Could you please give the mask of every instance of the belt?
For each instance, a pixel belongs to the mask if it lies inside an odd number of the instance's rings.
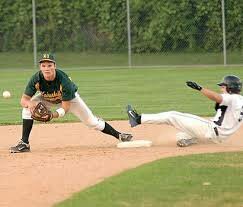
[[[217,127],[212,128],[214,129],[216,136],[219,136],[219,133]]]

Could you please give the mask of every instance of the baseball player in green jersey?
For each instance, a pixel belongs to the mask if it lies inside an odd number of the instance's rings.
[[[121,141],[130,141],[132,138],[132,134],[122,133],[114,129],[113,127],[103,120],[96,117],[88,107],[79,95],[77,91],[78,90],[77,86],[73,83],[65,72],[56,68],[56,62],[54,56],[51,54],[43,54],[39,62],[39,66],[40,70],[33,75],[29,81],[23,94],[20,102],[23,108],[22,113],[23,124],[22,131],[22,137],[16,146],[11,147],[10,150],[11,153],[25,152],[30,152],[29,136],[32,129],[33,123],[32,114],[38,102],[43,102],[50,110],[52,106],[56,106],[59,108],[57,110],[51,113],[50,119],[54,118],[60,118],[64,116],[67,112],[73,113],[77,117],[85,124],[91,128],[98,130],[104,133],[112,136]]]

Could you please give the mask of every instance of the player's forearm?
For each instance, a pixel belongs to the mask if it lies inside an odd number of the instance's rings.
[[[222,96],[219,94],[213,91],[206,88],[202,88],[201,91],[202,94],[211,100],[215,101],[217,103],[221,103],[222,101]]]
[[[21,106],[24,108],[29,108],[30,103],[31,101],[31,97],[27,96],[28,95],[23,94],[21,99],[20,102]]]
[[[57,111],[53,111],[55,112],[52,112],[53,118],[59,118],[59,115]]]
[[[67,113],[69,109],[71,104],[70,105],[70,101],[63,101],[60,108],[56,110],[56,111],[51,114],[53,114],[53,118],[58,118],[62,117]]]

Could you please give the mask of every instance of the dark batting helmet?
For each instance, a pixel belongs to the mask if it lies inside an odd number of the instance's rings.
[[[216,85],[222,86],[226,86],[226,89],[228,93],[233,94],[239,94],[241,92],[242,88],[242,83],[239,77],[232,75],[229,75],[225,76],[221,82]]]

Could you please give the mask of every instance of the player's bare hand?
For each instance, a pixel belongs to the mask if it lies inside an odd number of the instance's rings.
[[[187,81],[186,83],[188,87],[192,87],[190,88],[200,91],[202,90],[202,87],[198,84],[195,82],[191,81]]]

